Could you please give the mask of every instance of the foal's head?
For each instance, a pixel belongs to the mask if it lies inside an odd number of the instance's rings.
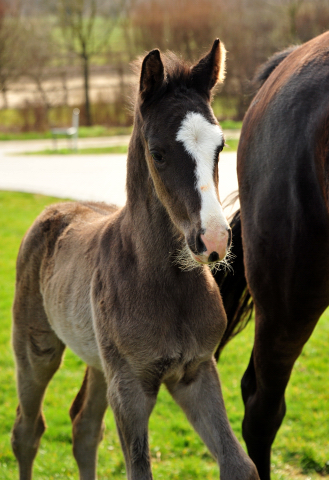
[[[185,238],[186,246],[180,259],[181,263],[188,267],[204,264],[217,264],[225,258],[231,240],[230,229],[222,210],[218,192],[218,166],[219,154],[224,145],[223,133],[210,107],[211,90],[224,76],[225,49],[216,39],[210,52],[191,68],[172,55],[167,55],[161,58],[159,50],[153,50],[143,60],[140,79],[138,107],[142,123],[141,132],[149,173],[159,200],[166,209],[176,227]]]

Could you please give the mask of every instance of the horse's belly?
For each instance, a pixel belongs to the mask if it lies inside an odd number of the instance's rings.
[[[47,300],[47,294],[44,298],[44,304],[48,319],[51,326],[60,340],[82,359],[87,365],[102,370],[102,366],[94,330],[91,311],[89,302],[77,305],[73,297],[68,304],[53,301],[52,298]]]
[[[89,366],[102,370],[102,366],[99,354],[99,352],[95,336],[91,320],[86,322],[84,318],[77,318],[77,319],[68,317],[64,320],[56,317],[49,320],[55,332],[60,339]]]

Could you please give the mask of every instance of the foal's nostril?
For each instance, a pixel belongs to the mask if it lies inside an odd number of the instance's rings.
[[[219,256],[217,252],[214,251],[209,255],[208,260],[209,263],[216,262],[219,260]]]
[[[196,237],[196,248],[198,253],[200,254],[206,251],[207,249],[202,239],[201,238],[201,233],[199,233]]]
[[[228,230],[228,238],[227,247],[229,248],[231,246],[232,238],[232,232],[230,227]]]

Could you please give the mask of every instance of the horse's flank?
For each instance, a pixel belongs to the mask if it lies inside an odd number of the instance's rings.
[[[250,455],[257,466],[261,480],[270,480],[271,446],[286,412],[285,391],[293,366],[314,329],[320,316],[329,304],[329,231],[328,176],[329,154],[328,143],[329,131],[329,31],[303,45],[275,57],[260,71],[263,84],[253,100],[244,119],[238,151],[238,176],[240,195],[241,217],[235,221],[234,231],[242,231],[242,246],[234,252],[238,255],[238,271],[244,278],[244,267],[248,287],[255,305],[255,340],[249,364],[241,382],[245,411],[243,434]],[[233,322],[232,327],[237,328],[247,305],[239,296],[225,295]],[[246,300],[245,279],[237,277],[233,280]]]

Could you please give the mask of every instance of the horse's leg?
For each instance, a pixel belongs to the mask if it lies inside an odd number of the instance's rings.
[[[96,478],[97,456],[97,448],[103,436],[104,428],[103,418],[107,407],[106,390],[107,389],[104,374],[100,371],[87,366],[87,368],[83,383],[70,409],[70,415],[73,427],[73,452],[79,468],[80,480],[93,480]]]
[[[242,448],[235,436],[229,424],[221,391],[220,383],[215,365],[213,361],[208,361],[199,366],[198,370],[194,373],[193,377],[184,379],[178,383],[173,384],[167,383],[167,387],[175,400],[185,412],[190,422],[203,440],[219,464],[220,468],[220,478],[223,480],[255,480],[259,479],[257,472],[255,467]]]
[[[110,404],[113,410],[123,451],[125,458],[128,480],[152,480],[152,476],[148,440],[148,425],[149,417],[155,404],[159,385],[154,382],[154,386],[147,381],[145,384],[132,373],[127,365],[123,365],[109,380],[108,396]]]
[[[261,316],[256,310],[256,327],[254,348],[251,357],[250,362],[241,382],[242,392],[245,408],[245,414],[243,422],[243,436],[247,444],[248,452],[258,469],[261,480],[270,480],[270,464],[271,446],[284,417],[286,409],[285,402],[285,391],[293,366],[301,351],[311,334],[317,322],[317,317],[308,320],[302,319],[302,314],[298,315],[295,322],[285,316],[276,315],[276,322]]]
[[[39,445],[41,437],[46,427],[42,411],[42,403],[46,387],[60,365],[63,352],[65,347],[55,334],[49,325],[41,301],[37,302],[34,296],[30,305],[27,297],[21,302],[16,301],[14,307],[13,345],[16,359],[17,383],[19,402],[16,418],[12,433],[12,448],[18,461],[20,480],[30,480],[32,476],[32,467]]]

